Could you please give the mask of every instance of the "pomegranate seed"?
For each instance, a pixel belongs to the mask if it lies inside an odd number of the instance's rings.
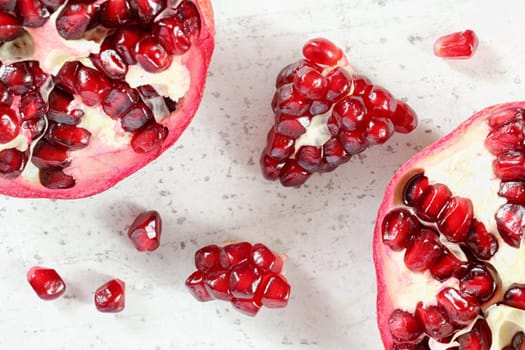
[[[455,328],[450,321],[445,311],[439,307],[434,305],[424,306],[420,301],[416,308],[415,314],[417,319],[422,323],[425,333],[432,338],[445,343],[449,341],[455,330]]]
[[[512,341],[512,347],[515,349],[520,350],[524,350],[525,344],[525,333],[521,332],[518,332],[513,336]]]
[[[425,191],[422,193],[415,206],[417,216],[423,220],[431,222],[436,222],[438,215],[445,206],[452,196],[451,192],[446,185],[440,184],[435,184],[427,187]]]
[[[23,152],[13,148],[8,149],[0,150],[0,177],[7,179],[12,179],[18,177],[22,172],[27,164],[28,158],[28,152]]]
[[[49,10],[54,12],[55,11],[62,5],[64,4],[65,0],[40,0]]]
[[[11,105],[13,100],[13,97],[9,91],[8,87],[4,84],[5,83],[0,82],[0,104],[9,105]]]
[[[137,43],[144,35],[144,33],[138,29],[131,27],[133,28],[122,28],[117,31],[112,39],[115,46],[115,49],[124,60],[126,64],[131,65],[138,63],[135,58],[135,48]]]
[[[262,169],[263,175],[266,179],[270,180],[274,180],[278,179],[282,170],[286,163],[285,161],[278,160],[271,157],[263,153],[260,160],[260,165]]]
[[[124,79],[128,71],[128,67],[121,56],[113,49],[103,50],[97,54],[91,54],[89,57],[94,66],[102,72],[107,76],[112,79]]]
[[[491,115],[488,119],[488,124],[492,129],[497,128],[505,124],[516,121],[524,119],[524,112],[522,108],[516,107],[510,107],[512,108],[507,108],[500,111],[496,113]]]
[[[310,102],[305,99],[295,92],[293,88],[293,84],[292,83],[286,84],[279,88],[275,94],[276,102],[274,110],[275,114],[285,114],[295,116],[301,116],[305,114],[308,110],[310,106]]]
[[[315,63],[322,65],[335,66],[338,62],[343,56],[342,50],[329,40],[322,38],[316,38],[310,40],[304,45],[303,50],[303,55],[309,60]]]
[[[394,113],[390,117],[391,120],[394,126],[394,130],[397,132],[406,134],[414,130],[417,126],[418,119],[415,111],[406,103],[397,99],[396,107]]]
[[[496,128],[492,128],[485,140],[485,145],[493,155],[501,155],[509,151],[521,151],[524,149],[523,144],[525,140],[525,137],[523,121],[517,121],[502,125]]]
[[[328,83],[326,77],[322,75],[319,71],[311,67],[305,66],[298,70],[293,82],[294,91],[295,91],[304,98],[313,100],[323,98],[327,91],[327,85]]]
[[[327,113],[332,107],[332,102],[322,99],[321,100],[317,100],[313,101],[312,102],[309,109],[309,114],[313,116],[314,115],[319,115]]]
[[[384,88],[380,86],[374,85],[363,98],[366,107],[369,113],[373,115],[378,117],[391,118],[395,111],[397,106],[397,100]]]
[[[54,80],[56,85],[57,85],[69,93],[73,94],[77,92],[77,75],[79,70],[82,66],[81,62],[75,61],[70,61],[63,64],[63,65],[58,72]]]
[[[19,102],[19,110],[22,120],[35,119],[40,119],[45,117],[47,110],[47,106],[41,95],[39,91],[32,91],[27,93],[22,96]]]
[[[444,281],[449,278],[456,274],[456,273],[462,267],[461,262],[455,255],[448,250],[449,249],[444,248],[443,253],[430,269],[431,276],[439,281]]]
[[[371,116],[368,113],[363,101],[360,97],[352,96],[347,96],[335,104],[332,112],[335,119],[344,129],[348,130],[352,130],[361,129],[367,126],[370,121]]]
[[[437,220],[437,225],[440,232],[451,242],[462,242],[467,238],[473,217],[473,207],[470,199],[455,196],[450,199],[438,215]]]
[[[129,3],[134,14],[141,24],[147,24],[151,23],[154,19],[160,12],[166,8],[166,0],[129,0]]]
[[[267,142],[268,148],[267,155],[277,160],[282,160],[289,157],[293,154],[295,150],[294,145],[294,140],[278,133],[272,128],[269,133],[267,137]]]
[[[230,271],[226,270],[217,269],[208,272],[205,279],[205,285],[206,289],[210,296],[216,299],[230,301],[232,297],[229,288],[230,275]]]
[[[157,211],[145,211],[137,216],[128,230],[128,236],[132,241],[135,247],[139,251],[154,251],[159,247],[162,228],[162,221],[160,215]]]
[[[84,113],[81,109],[75,108],[76,103],[72,95],[59,88],[54,88],[50,93],[48,99],[49,108],[47,114],[47,118],[52,121],[65,124],[71,125],[75,125],[80,123],[82,116],[83,118]]]
[[[233,297],[237,298],[250,299],[254,296],[262,277],[260,271],[252,266],[249,261],[245,261],[234,266],[231,270],[230,276],[229,287],[231,293]]]
[[[503,298],[503,302],[507,305],[524,310],[525,310],[525,284],[513,284],[506,291]]]
[[[251,299],[246,299],[232,298],[231,302],[233,307],[234,307],[244,314],[250,316],[254,316],[257,314],[261,307],[262,306],[256,303]]]
[[[311,173],[312,173],[318,170],[322,162],[322,151],[320,147],[308,145],[304,145],[299,148],[295,155],[295,158],[299,166]]]
[[[199,12],[193,1],[183,0],[176,9],[174,16],[183,23],[183,29],[185,34],[189,37],[195,37],[200,34],[201,26],[201,20]]]
[[[56,20],[56,29],[60,36],[67,40],[75,40],[82,39],[86,31],[90,26],[97,12],[97,8],[94,4],[85,2],[81,0],[77,0],[75,1],[69,1],[67,5],[60,12]]]
[[[138,92],[127,84],[122,82],[114,85],[108,93],[102,102],[102,106],[105,112],[109,116],[114,119],[120,118],[135,104],[139,102],[140,98]]]
[[[44,300],[53,300],[58,298],[63,295],[66,290],[66,286],[64,281],[54,269],[47,268],[35,266],[28,271],[27,275],[27,279],[29,283],[33,289],[36,293],[38,297]]]
[[[395,309],[392,313],[388,321],[390,331],[394,339],[399,342],[409,342],[413,343],[417,342],[422,339],[423,331],[423,327],[419,320],[412,314],[406,311],[399,309]]]
[[[152,35],[148,35],[139,40],[137,44],[135,58],[136,60],[146,71],[154,73],[166,70],[172,63],[173,56],[169,54],[156,37]]]
[[[28,27],[40,27],[44,25],[47,21],[51,15],[50,11],[46,8],[42,2],[38,0],[17,0],[16,10],[19,18],[22,18],[22,22],[23,26]]]
[[[525,173],[524,169],[525,163],[525,154],[518,152],[509,152],[499,156],[494,160],[493,165],[493,170],[495,175],[503,181],[525,181]]]
[[[411,214],[407,209],[398,208],[389,212],[384,218],[382,223],[383,243],[395,251],[400,251],[406,248],[411,238],[412,237],[419,232],[419,222],[415,216]]]
[[[464,30],[466,31],[452,33],[438,38],[434,44],[433,49],[435,55],[439,57],[450,59],[464,59],[472,57],[477,49],[479,41],[474,31],[470,30]]]
[[[19,36],[22,32],[22,24],[17,18],[12,15],[8,13],[0,12],[0,42],[13,40]]]
[[[104,26],[109,28],[113,28],[121,26],[128,23],[132,20],[132,14],[130,6],[127,0],[109,0],[104,3],[101,6],[98,14],[100,23]]]
[[[501,182],[499,190],[498,195],[507,199],[508,203],[525,205],[525,182],[515,181],[510,181],[508,182]]]
[[[498,243],[497,238],[486,230],[485,225],[481,222],[474,219],[471,225],[468,236],[464,242],[470,250],[478,259],[483,260],[489,260],[497,252],[498,248]]]
[[[32,141],[38,138],[43,135],[44,132],[47,125],[46,120],[43,118],[35,118],[37,119],[32,119],[24,120],[22,123],[22,128],[25,129],[29,130],[31,137]]]
[[[131,132],[136,131],[153,121],[154,118],[151,110],[143,102],[138,102],[128,110],[124,114],[121,119],[121,125],[124,130]],[[135,140],[135,146],[141,145],[142,147],[146,145],[136,141],[142,141],[140,140]],[[142,135],[145,136],[156,136],[154,135]],[[140,149],[139,146],[135,148]]]
[[[334,102],[338,100],[349,93],[352,86],[352,78],[349,73],[345,69],[341,67],[337,67],[327,74],[328,86],[327,88],[326,99],[331,102]]]
[[[249,260],[252,265],[258,268],[263,272],[272,271],[277,273],[281,273],[283,262],[280,256],[273,253],[269,248],[259,242],[253,245]]]
[[[390,119],[384,118],[374,118],[369,121],[366,131],[366,138],[367,142],[371,145],[382,144],[391,138],[394,132],[394,128],[393,124]]]
[[[206,275],[201,271],[196,271],[188,277],[185,283],[187,287],[193,296],[198,300],[202,302],[208,301],[213,299],[208,292],[205,286],[205,281]]]
[[[39,179],[42,185],[47,188],[54,189],[66,189],[74,187],[76,182],[73,176],[64,173],[63,169],[59,168],[45,168],[39,170]]]
[[[21,125],[21,121],[15,111],[10,108],[6,106],[0,105],[0,143],[4,144],[9,142],[16,138],[19,133]]]
[[[456,340],[459,344],[459,350],[490,350],[492,345],[492,335],[491,330],[487,323],[484,319],[478,319],[474,325],[469,332],[461,335]]]
[[[351,157],[351,155],[347,153],[342,143],[336,138],[330,138],[323,146],[323,160],[328,169],[335,168],[340,165],[349,161]]]
[[[48,76],[40,69],[38,62],[34,61],[22,61],[7,65],[0,66],[0,81],[8,87],[10,92],[17,95],[22,95],[36,88],[40,88]]]
[[[356,130],[350,131],[342,130],[339,134],[339,140],[343,146],[344,149],[351,155],[356,155],[362,152],[369,146],[369,142],[360,130]]]
[[[282,275],[271,272],[267,272],[263,278],[263,282],[261,282],[262,288],[262,294],[261,301],[263,305],[269,308],[284,308],[288,303],[291,287]]]
[[[404,261],[407,268],[412,271],[424,271],[432,267],[439,259],[443,253],[444,248],[439,241],[437,233],[431,229],[422,228],[419,233],[413,236],[411,241],[406,249],[404,256]]]
[[[331,136],[337,136],[339,133],[340,127],[340,123],[338,122],[333,114],[331,114],[329,118],[327,120],[327,128]]]
[[[150,122],[140,129],[135,132],[131,140],[131,146],[133,150],[137,153],[146,153],[161,149],[162,144],[167,137],[169,129],[155,122]]]
[[[404,188],[403,195],[403,200],[405,204],[411,207],[415,207],[417,203],[425,192],[429,186],[428,178],[422,174],[416,174],[407,182]]]
[[[220,267],[220,253],[221,249],[216,245],[208,245],[198,250],[195,254],[195,265],[198,270],[202,272],[206,272]]]
[[[319,72],[323,72],[319,67],[308,61],[302,59],[286,66],[278,73],[275,84],[276,88],[280,88],[282,86],[286,84],[293,83],[297,76],[297,72],[304,67],[308,67],[318,71]]]
[[[283,114],[278,114],[276,117],[276,122],[275,129],[278,134],[294,139],[296,139],[300,136],[306,132],[306,128],[310,125],[310,116],[295,116]]]
[[[157,22],[154,31],[155,35],[159,40],[160,44],[164,47],[167,52],[172,55],[181,55],[187,52],[191,46],[191,41],[185,33],[181,22],[174,18],[164,18]]]
[[[104,77],[101,73],[94,69],[87,67],[79,67],[77,74],[77,90],[84,103],[89,106],[94,106],[101,103],[112,86],[110,81]]]
[[[220,252],[220,262],[222,267],[228,269],[248,259],[252,248],[251,244],[247,242],[240,242],[227,245],[222,248]]]
[[[70,164],[71,160],[68,156],[66,148],[58,145],[53,145],[41,139],[36,145],[33,151],[33,154],[31,159],[34,165],[41,169],[44,168],[57,167],[62,168],[66,167]]]
[[[458,291],[452,288],[448,287],[441,290],[437,295],[438,304],[446,311],[451,321],[460,324],[466,324],[474,320],[477,316],[479,312],[479,306],[473,298]]]
[[[16,2],[18,1],[14,0],[0,0],[0,10],[3,11],[10,12],[8,11],[13,11],[15,10]]]
[[[89,144],[91,133],[87,130],[83,128],[77,127],[73,125],[62,124],[58,124],[52,123],[49,127],[46,137],[48,141],[65,147],[71,150],[76,150],[84,148]]]
[[[486,266],[477,264],[466,269],[464,276],[460,276],[460,291],[465,294],[476,298],[480,304],[490,299],[494,295],[496,288],[496,282],[492,273]]]
[[[353,78],[354,87],[353,91],[353,95],[362,97],[368,95],[373,86],[372,82],[366,77],[361,75],[354,75]]]
[[[525,213],[525,209],[523,206],[515,204],[505,204],[500,206],[496,213],[495,217],[499,234],[504,241],[512,247],[519,248],[525,228],[525,221],[524,217]]]
[[[98,311],[108,313],[115,313],[119,312],[123,310],[125,306],[125,283],[118,279],[114,279],[107,282],[98,288],[95,293],[94,298],[95,305]]]
[[[279,179],[282,185],[286,187],[291,187],[298,186],[304,184],[309,177],[310,177],[311,173],[304,169],[299,165],[295,159],[290,159],[292,160],[287,161],[283,167],[279,175]]]

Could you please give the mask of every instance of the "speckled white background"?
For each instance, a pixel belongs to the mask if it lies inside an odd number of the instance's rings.
[[[381,349],[375,322],[375,287],[371,242],[376,211],[390,175],[405,160],[484,106],[524,98],[525,63],[523,1],[361,0],[268,0],[264,1],[216,0],[217,48],[210,71],[207,92],[198,115],[178,144],[149,166],[107,192],[91,198],[72,201],[28,200],[1,197],[0,282],[0,349],[123,349],[127,350],[204,349]],[[288,189],[261,179],[258,157],[273,118],[269,107],[274,78],[282,66],[299,58],[302,43],[312,37],[323,35],[344,46],[355,69],[410,102],[422,117],[418,129],[410,136],[396,136],[386,145],[374,148],[333,173],[314,176],[300,189]],[[183,281],[192,270],[192,255],[199,246],[228,240],[262,241],[289,256],[285,270],[294,290],[287,310],[262,310],[256,318],[244,317],[222,302],[198,303],[186,292]],[[143,209],[157,209],[163,216],[165,229],[161,248],[153,254],[137,254],[124,234],[133,217]],[[431,47],[436,36],[469,27],[476,30],[481,40],[477,57],[465,62],[446,62],[433,57]],[[26,270],[34,264],[56,267],[69,284],[65,298],[45,303],[36,298],[25,279]],[[127,308],[118,315],[97,313],[91,300],[94,289],[109,278],[119,278],[128,282]]]

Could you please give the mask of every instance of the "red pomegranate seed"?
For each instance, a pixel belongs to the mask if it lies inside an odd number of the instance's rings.
[[[28,152],[23,152],[13,148],[8,149],[0,150],[0,177],[7,179],[12,179],[18,177],[22,172],[27,164],[28,158]]]
[[[82,116],[83,118],[84,113],[81,109],[75,108],[76,103],[74,101],[74,97],[70,94],[59,88],[54,88],[50,93],[48,97],[48,101],[49,107],[47,114],[48,119],[55,122],[60,123],[71,125],[75,125],[80,123]]]
[[[17,18],[10,14],[4,12],[0,12],[0,42],[9,41],[14,39],[18,37],[22,32],[22,24]]]
[[[47,140],[51,142],[65,147],[71,150],[76,150],[84,148],[89,144],[91,133],[87,130],[83,128],[77,127],[73,125],[59,124],[51,123],[46,135]]]
[[[109,116],[114,119],[121,118],[124,114],[127,111],[141,99],[137,91],[129,86],[128,84],[121,82],[123,83],[116,83],[111,89],[106,96],[102,102],[102,106],[105,113]]]
[[[146,71],[154,73],[166,70],[171,64],[173,58],[160,43],[158,38],[152,35],[148,35],[139,40],[136,47],[135,59]]]
[[[134,133],[130,143],[133,150],[137,153],[146,153],[161,149],[161,145],[167,137],[168,133],[168,129],[162,125],[155,122],[150,122],[140,129]]]
[[[14,0],[0,0],[0,10],[3,11],[10,12],[8,11],[13,11],[15,10],[16,2],[18,1]]]
[[[404,188],[403,195],[403,200],[405,204],[411,207],[415,207],[417,203],[425,192],[429,186],[428,178],[422,174],[416,174],[407,182]]]
[[[496,282],[492,273],[486,266],[478,264],[473,266],[468,267],[463,276],[458,276],[460,279],[460,291],[466,295],[470,295],[478,300],[480,304],[490,299],[494,295],[496,288]]]
[[[351,155],[356,155],[364,151],[369,145],[369,143],[363,132],[359,130],[355,130],[351,131],[342,130],[339,134],[339,140],[343,146],[344,149]]]
[[[37,119],[32,119],[24,120],[22,123],[22,128],[25,129],[29,130],[31,137],[32,141],[33,140],[42,136],[47,126],[46,120],[43,118],[35,118]]]
[[[261,301],[263,305],[269,308],[281,308],[285,307],[288,303],[291,287],[282,275],[271,272],[267,272],[263,278],[263,282],[261,282],[262,288],[262,294]]]
[[[233,297],[238,298],[249,299],[253,298],[256,291],[262,278],[261,273],[258,269],[252,266],[248,260],[243,262],[235,265],[231,270],[230,275],[229,288],[231,293]]]
[[[353,80],[354,86],[353,95],[362,97],[368,95],[373,86],[372,82],[366,77],[361,75],[355,75],[353,76]]]
[[[103,26],[110,28],[114,28],[130,22],[133,18],[130,6],[128,0],[109,0],[101,5],[98,15],[98,19]]]
[[[389,212],[384,218],[382,223],[383,243],[395,251],[400,251],[406,248],[411,238],[419,232],[420,225],[416,217],[407,210],[402,208],[398,208]]]
[[[334,169],[338,166],[349,161],[352,155],[348,153],[342,143],[336,138],[332,137],[323,146],[323,163],[327,168],[322,170]]]
[[[45,24],[51,15],[50,11],[48,10],[40,0],[17,0],[16,10],[19,18],[23,18],[22,19],[23,26],[28,27],[39,27]]]
[[[309,177],[310,177],[311,173],[306,170],[299,165],[295,159],[289,159],[283,167],[279,175],[279,179],[282,185],[286,187],[291,187],[298,186],[304,184]]]
[[[124,130],[131,132],[136,131],[153,121],[154,117],[152,112],[149,107],[142,102],[138,102],[128,110],[124,114],[121,119],[121,125]],[[136,147],[138,144],[135,140]]]
[[[135,16],[141,24],[147,24],[151,23],[154,19],[160,12],[166,8],[166,0],[129,0],[129,3]]]
[[[145,211],[137,216],[128,230],[128,236],[131,240],[138,251],[154,251],[160,246],[160,238],[162,230],[162,221],[160,215],[157,211]]]
[[[56,29],[60,36],[67,40],[75,40],[82,39],[86,31],[94,19],[97,12],[97,8],[94,4],[79,0],[74,1],[69,1],[67,5],[60,12],[56,20]]]
[[[294,145],[295,143],[293,139],[278,133],[272,128],[267,136],[267,150],[266,154],[274,159],[278,160],[282,160],[288,157],[293,154],[295,150]]]
[[[271,157],[263,153],[260,160],[260,164],[262,171],[264,177],[269,180],[274,180],[278,179],[282,170],[286,163],[286,161],[282,160],[278,160]]]
[[[327,87],[328,83],[326,77],[316,69],[306,66],[298,70],[293,82],[294,91],[295,91],[304,98],[313,100],[323,98],[327,91]]]
[[[316,38],[310,40],[304,45],[303,49],[303,53],[304,57],[313,62],[322,65],[335,66],[341,58],[342,58],[343,54],[340,48],[330,41],[326,39],[322,38]]]
[[[232,298],[231,302],[233,307],[234,307],[244,314],[250,316],[254,316],[257,314],[261,307],[262,306],[258,304],[251,299],[246,299]]]
[[[509,203],[516,204],[520,204],[525,205],[525,182],[517,181],[509,181],[507,182],[501,182],[498,194],[500,197],[504,197]]]
[[[431,229],[422,228],[419,233],[413,236],[411,241],[406,249],[404,256],[404,261],[407,268],[412,271],[424,271],[432,267],[439,259],[443,253],[444,247],[439,241],[437,233]]]
[[[22,95],[36,88],[40,88],[47,78],[47,76],[39,66],[38,62],[34,61],[22,61],[20,62],[16,62],[9,65],[4,65],[0,67],[0,81],[8,87],[10,92],[17,95]]]
[[[19,133],[21,125],[21,121],[15,111],[8,107],[0,104],[0,143],[4,144],[9,142],[16,138]]]
[[[124,60],[126,64],[131,65],[138,63],[135,58],[135,48],[137,43],[145,34],[140,30],[136,28],[132,27],[130,28],[122,28],[117,31],[112,38],[112,42],[114,43],[115,49]]]
[[[312,173],[318,170],[322,162],[322,151],[320,147],[308,145],[304,145],[299,148],[295,155],[295,158],[299,166],[311,173]]]
[[[220,252],[220,262],[222,267],[228,269],[248,259],[252,248],[251,244],[247,242],[239,242],[223,246]]]
[[[397,309],[392,312],[388,321],[390,331],[394,339],[399,342],[406,342],[415,343],[422,339],[423,331],[423,326],[419,320],[412,314],[406,311],[399,309]]]
[[[260,243],[257,243],[253,245],[249,258],[250,263],[264,272],[271,271],[278,273],[280,273],[282,269],[283,262],[281,257],[273,252],[266,246]]]
[[[160,44],[164,47],[167,52],[172,55],[181,55],[187,52],[191,46],[191,41],[185,33],[181,22],[174,18],[163,18],[156,23],[154,29],[155,36],[159,39]]]
[[[466,324],[474,320],[477,316],[479,312],[479,306],[475,299],[452,288],[448,287],[443,289],[438,293],[437,298],[438,303],[447,313],[451,321],[460,324]]]
[[[216,299],[230,301],[232,297],[229,289],[230,273],[231,272],[227,270],[218,269],[207,272],[205,280],[205,285],[206,289],[210,296]]]
[[[326,99],[331,102],[334,102],[338,100],[349,93],[352,86],[352,78],[345,68],[337,67],[327,74],[328,86],[327,88]]]
[[[417,126],[418,119],[415,111],[406,103],[400,100],[397,100],[396,108],[394,112],[390,117],[391,120],[394,126],[394,130],[397,132],[406,134],[414,130]]]
[[[512,247],[519,248],[525,228],[525,207],[517,204],[503,204],[497,211],[495,217],[499,234],[504,241]]]
[[[45,117],[47,109],[46,103],[38,91],[32,91],[27,93],[22,96],[19,102],[19,110],[22,120],[35,119],[40,119]]]
[[[11,105],[13,100],[13,97],[8,88],[4,83],[0,82],[0,104],[9,105]]]
[[[216,245],[208,245],[196,251],[195,256],[195,265],[198,270],[202,272],[207,272],[216,268],[220,268],[220,255],[221,249]]]
[[[201,271],[196,271],[190,275],[186,280],[185,284],[193,296],[198,300],[202,302],[208,301],[213,299],[208,292],[205,286],[205,281],[206,275]]]
[[[34,266],[28,271],[27,275],[27,279],[29,283],[33,289],[36,293],[38,297],[44,300],[53,300],[58,298],[63,295],[66,290],[66,286],[64,281],[54,269],[44,268],[45,267]]]
[[[307,112],[310,107],[311,103],[302,97],[294,91],[293,85],[292,83],[286,84],[279,88],[275,94],[275,105],[274,112],[277,114],[285,114],[295,116],[303,116]]]
[[[65,0],[40,0],[47,8],[54,12],[55,11],[62,5],[64,4]]]
[[[514,122],[508,123],[495,128],[492,128],[485,140],[485,145],[493,155],[500,155],[510,151],[519,151],[524,149],[523,145],[525,138],[524,125],[522,120]]]
[[[422,323],[425,333],[432,338],[445,343],[449,341],[455,330],[455,328],[450,321],[445,311],[439,307],[434,305],[424,306],[423,303],[418,303],[415,313],[417,319]]]
[[[324,99],[320,99],[318,100],[312,101],[312,102],[309,109],[309,114],[313,116],[315,115],[319,115],[327,113],[329,111],[333,104],[329,101]]]
[[[282,86],[286,84],[293,83],[296,77],[297,77],[297,73],[300,69],[304,67],[308,67],[322,72],[320,68],[314,64],[308,61],[302,59],[286,66],[278,73],[275,84],[276,88],[280,88]]]
[[[107,76],[112,79],[124,79],[128,71],[128,67],[121,56],[113,49],[106,49],[97,54],[91,54],[89,57],[94,66],[102,72]]]
[[[276,115],[276,120],[275,129],[277,133],[290,138],[296,139],[300,136],[306,132],[306,129],[309,125],[311,120],[309,116],[295,116],[283,114]]]
[[[452,253],[448,249],[444,248],[443,253],[430,269],[431,276],[439,281],[444,281],[454,275],[460,270],[462,266],[462,262]]]
[[[340,128],[340,123],[338,122],[333,114],[331,114],[329,118],[327,120],[327,128],[331,136],[336,136],[339,134]]]
[[[183,23],[183,27],[185,34],[189,37],[195,37],[200,34],[201,26],[201,20],[199,12],[193,1],[183,0],[176,9],[174,16]]]
[[[446,204],[437,217],[437,225],[440,232],[451,242],[462,242],[467,238],[473,217],[473,206],[470,199],[461,197],[453,196]]]
[[[488,260],[497,252],[498,248],[498,243],[497,238],[486,230],[485,225],[481,222],[474,219],[471,225],[468,236],[464,242],[469,249],[478,259],[483,260]]]
[[[436,40],[433,47],[434,54],[439,57],[450,59],[464,59],[469,58],[474,54],[477,49],[479,41],[474,31],[470,30],[464,30],[466,31],[452,33],[441,37]]]
[[[108,313],[115,313],[119,312],[123,310],[125,306],[125,283],[118,279],[114,279],[107,282],[98,288],[95,293],[94,298],[95,305],[98,311]]]
[[[374,85],[363,98],[366,107],[369,113],[373,115],[378,117],[391,118],[395,111],[397,106],[397,100],[384,88],[380,86]]]
[[[394,128],[393,124],[390,119],[384,118],[379,118],[373,117],[368,124],[366,131],[366,138],[367,142],[371,145],[383,144],[391,138],[394,133]]]
[[[77,93],[77,75],[79,70],[82,66],[81,62],[75,61],[69,61],[65,63],[60,69],[55,77],[54,81],[56,85],[68,92],[72,94]]]
[[[32,160],[33,164],[39,168],[46,168],[57,167],[62,168],[66,167],[70,164],[71,160],[67,154],[67,149],[64,147],[56,145],[53,145],[41,139],[36,145],[33,151]]]
[[[525,333],[523,332],[518,332],[513,336],[512,341],[512,346],[511,350],[524,350],[525,346]]]
[[[524,112],[522,108],[516,107],[512,107],[510,108],[506,108],[496,113],[491,114],[488,119],[488,123],[491,129],[497,128],[505,124],[516,121],[524,119]]]
[[[492,345],[492,333],[490,327],[484,319],[478,319],[474,325],[469,332],[461,335],[456,339],[459,344],[459,350],[490,350]]]
[[[40,183],[47,188],[54,189],[66,189],[70,188],[74,186],[76,182],[73,176],[64,173],[63,169],[55,167],[53,168],[45,168],[39,170],[39,175]]]
[[[94,106],[101,103],[104,99],[106,95],[112,87],[111,82],[96,70],[88,67],[79,67],[77,74],[77,90],[84,103],[89,106]]]
[[[446,185],[440,184],[435,184],[427,187],[425,191],[421,195],[418,200],[415,206],[417,216],[423,220],[431,222],[436,222],[438,215],[445,206],[452,196],[451,192]]]
[[[362,99],[356,96],[347,96],[335,104],[332,112],[335,119],[341,127],[347,130],[365,129],[370,121],[371,115],[367,111]]]
[[[495,175],[503,181],[525,181],[525,154],[520,152],[510,152],[500,155],[494,160],[493,165],[493,170]]]
[[[507,305],[524,310],[525,310],[525,284],[513,284],[506,291],[503,298],[503,302]]]

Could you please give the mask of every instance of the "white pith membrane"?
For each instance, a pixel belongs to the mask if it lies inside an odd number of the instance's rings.
[[[403,187],[413,175],[423,172],[429,180],[429,184],[441,183],[446,185],[454,195],[472,199],[474,218],[484,223],[486,229],[497,237],[499,246],[498,251],[488,262],[495,268],[500,279],[500,286],[492,298],[482,306],[482,311],[492,331],[492,343],[491,350],[501,350],[504,346],[509,345],[514,334],[519,331],[525,331],[525,311],[496,303],[503,301],[503,294],[513,283],[525,283],[525,245],[523,241],[519,249],[510,246],[502,240],[497,230],[494,216],[500,206],[507,200],[497,195],[501,180],[493,174],[492,163],[496,156],[490,153],[484,145],[485,139],[490,129],[486,118],[477,118],[467,127],[461,128],[461,135],[455,135],[437,148],[414,161],[394,188],[393,193],[394,197],[389,208],[406,207],[403,203]],[[459,282],[455,277],[443,282],[436,281],[428,271],[421,273],[409,271],[403,260],[405,250],[395,252],[381,242],[377,247],[376,255],[380,255],[384,289],[390,299],[384,313],[388,316],[396,307],[413,313],[419,300],[425,305],[437,305],[436,294],[446,287],[458,288]],[[430,338],[429,345],[432,350],[444,350],[459,344],[454,340],[460,335],[469,331],[474,322],[456,334],[449,344],[442,344]],[[467,260],[457,244],[445,242],[444,236],[440,234],[440,239],[462,262]]]
[[[101,179],[95,181],[104,182],[108,175],[108,168],[113,168],[115,174],[120,172],[120,164],[131,162],[137,155],[131,149],[130,143],[133,133],[125,131],[121,126],[120,119],[113,119],[104,112],[101,105],[90,107],[84,104],[79,95],[74,95],[78,108],[83,110],[84,115],[77,126],[87,130],[92,134],[88,146],[82,149],[67,151],[72,163],[63,169],[64,173],[76,179]],[[37,60],[42,70],[47,73],[55,75],[66,61],[80,61],[84,66],[95,68],[88,57],[92,53],[98,53],[102,42],[108,32],[105,28],[99,26],[87,32],[84,37],[90,39],[66,40],[59,35],[55,25],[56,19],[67,2],[56,10],[43,26],[36,28],[25,28],[26,34],[11,41],[0,44],[0,61],[5,65],[20,61]],[[157,123],[161,124],[174,115],[169,113],[163,101],[162,97],[168,97],[177,103],[190,90],[191,80],[190,73],[185,63],[187,53],[183,55],[174,56],[171,65],[164,71],[157,73],[151,73],[144,70],[139,64],[129,65],[125,81],[133,88],[145,85],[152,85],[160,96],[157,101],[149,99],[146,104],[151,108]],[[26,185],[42,188],[39,178],[39,169],[32,163],[31,154],[23,173],[17,178],[9,181],[22,182]],[[38,139],[31,141],[29,130],[21,128],[20,135],[9,143],[0,144],[0,150],[15,148],[22,151],[37,145]],[[47,104],[47,97],[54,86],[50,77],[40,90],[42,96]],[[110,154],[118,158],[119,162],[113,162]],[[12,106],[17,106],[18,96],[16,96]],[[96,0],[97,5],[107,0]],[[156,17],[161,18],[163,13]],[[19,108],[14,107],[17,113]]]

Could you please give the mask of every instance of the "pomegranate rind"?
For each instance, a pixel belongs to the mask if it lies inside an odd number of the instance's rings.
[[[479,111],[467,119],[448,134],[444,136],[432,144],[426,147],[407,161],[394,173],[385,190],[383,200],[378,210],[374,231],[373,242],[373,258],[375,267],[377,288],[377,298],[376,302],[377,318],[378,327],[382,341],[386,350],[392,350],[394,342],[389,330],[388,323],[389,316],[396,307],[394,297],[389,294],[389,285],[384,270],[385,264],[392,263],[389,259],[392,252],[382,241],[382,220],[390,210],[400,205],[399,199],[403,196],[399,193],[402,188],[401,183],[405,183],[414,175],[424,169],[424,163],[426,159],[435,156],[446,149],[464,135],[467,129],[476,123],[486,122],[486,119],[491,115],[495,115],[506,110],[516,108],[525,108],[525,101],[512,102],[495,105]],[[396,283],[402,283],[400,279]],[[414,305],[417,301],[418,300],[414,300]]]
[[[215,46],[215,28],[213,7],[210,0],[195,0],[202,20],[200,35],[193,40],[191,49],[180,58],[182,63],[188,70],[190,77],[190,85],[188,90],[178,102],[177,109],[161,121],[161,125],[166,126],[169,130],[167,137],[158,148],[147,153],[136,153],[130,147],[117,149],[113,152],[96,154],[96,159],[88,159],[92,163],[101,165],[94,168],[92,172],[86,165],[82,163],[82,177],[76,178],[76,184],[72,188],[59,190],[47,188],[33,179],[29,179],[21,176],[15,179],[6,179],[0,178],[0,193],[10,196],[24,198],[38,198],[71,199],[88,197],[102,192],[112,187],[122,180],[138,171],[157,158],[174,144],[186,129],[197,112],[203,97],[208,70]],[[65,172],[74,168],[74,164]]]

